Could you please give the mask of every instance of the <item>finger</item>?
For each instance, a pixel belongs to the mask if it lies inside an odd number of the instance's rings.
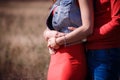
[[[54,49],[50,48],[49,49],[49,53],[51,54],[55,54],[56,51]]]
[[[61,37],[65,35],[66,34],[62,33],[59,32],[56,36],[56,38]]]
[[[75,27],[68,27],[68,29],[72,31],[76,29]]]
[[[56,38],[64,36],[64,34],[58,34],[56,37]]]
[[[47,47],[51,47],[51,43],[49,42],[48,41]]]

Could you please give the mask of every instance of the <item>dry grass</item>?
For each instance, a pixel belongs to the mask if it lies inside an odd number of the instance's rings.
[[[43,31],[45,28],[46,27],[45,22],[49,10],[48,9],[50,5],[50,2],[9,2],[10,3],[3,2],[5,3],[0,3],[0,80],[46,80],[47,70],[49,62],[49,55],[46,46],[46,44],[44,40],[42,35]]]

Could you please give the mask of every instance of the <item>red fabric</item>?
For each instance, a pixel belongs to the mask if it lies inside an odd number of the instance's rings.
[[[57,8],[58,7],[55,7],[52,12],[52,15],[54,15]]]
[[[96,49],[111,48],[120,47],[120,0],[94,0],[94,8],[95,8],[94,10],[95,14],[94,31],[92,35],[88,38],[88,43],[87,45],[88,49]]]
[[[64,48],[59,49],[56,53],[57,54],[51,55],[51,57],[50,64],[48,72],[48,79],[46,80],[85,80],[86,74],[86,62],[85,58],[83,45],[78,44],[78,45],[71,46]]]

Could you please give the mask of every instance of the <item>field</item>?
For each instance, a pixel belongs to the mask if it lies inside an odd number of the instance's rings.
[[[45,22],[48,14],[51,3],[47,1],[48,2],[43,1],[40,1],[36,2],[0,2],[0,80],[46,80],[47,72],[50,56],[47,49],[45,40],[44,40],[42,35],[44,30],[46,26]]]

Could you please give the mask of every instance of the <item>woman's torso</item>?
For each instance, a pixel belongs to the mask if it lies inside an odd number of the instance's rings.
[[[52,27],[54,27],[52,28],[58,31],[67,33],[71,31],[67,29],[69,28],[67,27],[78,27],[82,25],[81,16],[79,6],[77,4],[77,0],[57,0],[55,4],[53,5],[51,9],[50,14],[50,16],[52,12],[55,8],[54,15],[52,15],[52,17],[51,21],[52,19],[51,23],[49,19],[51,17],[49,16],[47,21],[47,25],[50,29],[50,24],[49,26],[50,22]]]

